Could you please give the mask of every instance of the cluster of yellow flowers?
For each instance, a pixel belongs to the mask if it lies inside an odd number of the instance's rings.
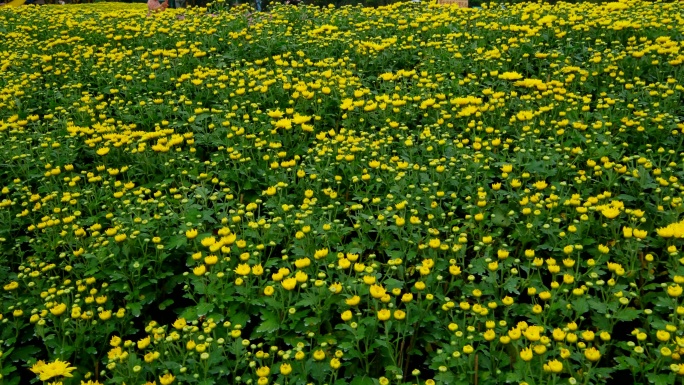
[[[269,13],[252,13],[246,5],[229,9],[219,0],[208,8],[175,9],[146,18],[144,7],[115,4],[0,9],[0,23],[7,37],[0,47],[0,252],[8,256],[0,268],[0,373],[20,361],[42,381],[98,383],[346,383],[415,384],[493,382],[502,383],[598,383],[613,375],[630,375],[638,382],[684,375],[684,305],[680,302],[684,290],[682,144],[684,138],[682,4],[628,0],[608,3],[485,5],[479,10],[429,4],[398,3],[384,7],[274,7]]]

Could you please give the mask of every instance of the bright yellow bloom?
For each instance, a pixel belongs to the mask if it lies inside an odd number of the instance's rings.
[[[282,363],[279,370],[281,374],[285,376],[289,375],[292,371],[292,369],[291,365],[286,363]]]
[[[563,365],[560,361],[556,360],[552,360],[545,364],[543,366],[544,371],[555,373],[560,373],[563,369]]]
[[[338,282],[334,283],[329,286],[330,291],[336,294],[337,294],[341,293],[342,289],[342,285]]]
[[[676,284],[667,287],[667,294],[671,297],[678,297],[682,294],[683,290],[683,289],[680,285]]]
[[[373,298],[378,299],[382,298],[386,293],[386,289],[381,286],[377,285],[371,285],[369,291],[370,289],[370,294]]]
[[[98,317],[103,321],[105,321],[111,318],[112,314],[112,311],[110,310],[105,310],[98,313]]]
[[[173,323],[173,327],[178,330],[180,330],[184,328],[187,324],[186,320],[183,318],[179,318]]]
[[[39,361],[30,369],[33,373],[38,375],[41,381],[46,381],[52,378],[57,377],[72,377],[74,376],[70,373],[77,369],[74,367],[69,367],[70,363],[58,359],[53,362],[47,363],[47,364],[42,361]]]
[[[151,342],[151,337],[149,336],[145,338],[138,341],[137,344],[138,349],[142,350],[149,346]]]
[[[345,300],[345,303],[350,306],[355,306],[359,304],[361,298],[359,296],[355,295],[354,296]]]
[[[669,341],[670,337],[670,333],[664,330],[659,330],[656,332],[656,336],[659,341],[664,342],[665,342]]]
[[[314,359],[318,361],[325,359],[325,352],[322,350],[316,350],[313,355]]]
[[[56,305],[50,309],[50,313],[51,313],[56,316],[59,316],[64,313],[67,309],[67,305],[63,303],[61,303]]]
[[[647,237],[648,233],[649,232],[645,230],[635,229],[633,231],[634,238],[635,237],[639,239],[644,239]]]
[[[613,207],[605,207],[601,212],[605,217],[609,219],[613,219],[619,215],[621,211],[617,208]]]
[[[281,282],[281,283],[283,287],[284,288],[289,291],[294,289],[296,286],[297,282],[296,278],[292,277],[289,278],[285,279]]]
[[[528,348],[525,348],[520,351],[520,356],[522,360],[528,362],[532,359],[534,355],[532,349]]]
[[[244,263],[246,264],[239,264],[234,270],[235,273],[239,275],[246,276],[250,274],[251,270],[249,264]]]
[[[197,276],[201,276],[205,274],[206,272],[206,267],[205,265],[201,265],[194,268],[193,269],[193,274]]]
[[[218,257],[215,255],[210,255],[204,258],[204,263],[207,265],[214,265],[218,263]]]
[[[590,347],[592,348],[586,349],[584,350],[584,354],[586,358],[590,361],[595,362],[599,360],[601,356],[600,352],[594,347]]]
[[[267,377],[270,373],[270,369],[268,366],[265,366],[258,368],[256,371],[257,376],[260,377]]]
[[[172,374],[168,373],[167,373],[162,376],[159,377],[160,384],[163,385],[170,385],[175,379],[175,378]]]

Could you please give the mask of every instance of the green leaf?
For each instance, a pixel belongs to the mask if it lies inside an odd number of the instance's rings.
[[[512,277],[508,279],[507,279],[503,287],[504,289],[510,293],[520,294],[519,290],[518,290],[520,278],[518,277]]]
[[[178,235],[174,237],[170,239],[170,241],[166,243],[165,247],[170,250],[179,248],[187,244],[187,238],[183,235]]]
[[[615,359],[619,364],[617,368],[620,369],[627,369],[633,371],[640,368],[639,363],[633,358],[629,356],[619,356],[621,357],[616,357]]]
[[[172,299],[166,299],[166,300],[159,304],[158,306],[160,310],[165,310],[166,308],[174,303],[174,300]]]
[[[495,225],[501,227],[505,227],[510,226],[511,222],[507,214],[502,209],[498,208],[496,209],[495,209],[491,216],[491,222]]]
[[[306,367],[305,372],[311,375],[313,379],[317,381],[317,383],[323,383],[323,382],[327,376],[328,368],[326,364],[310,361],[308,361]]]
[[[321,321],[322,320],[318,317],[308,317],[304,319],[304,323],[306,327],[312,326],[319,325]]]
[[[192,307],[188,307],[183,312],[180,317],[185,319],[188,320],[196,320],[198,317],[196,308]]]
[[[306,293],[301,295],[301,300],[297,302],[294,306],[296,308],[310,308],[317,304],[319,299],[318,300],[318,295],[311,293]],[[283,309],[282,301],[279,307],[279,308]]]
[[[4,366],[0,372],[5,378],[8,378],[9,374],[17,370],[16,366],[8,365],[6,366]]]
[[[625,309],[620,310],[615,314],[614,318],[620,321],[631,321],[639,317],[640,311],[631,308],[627,308]]]
[[[141,315],[142,303],[138,302],[130,302],[127,307],[135,317],[139,317]]]
[[[589,310],[589,305],[586,299],[584,298],[579,298],[573,301],[572,300],[572,305],[573,309],[577,312],[577,315],[581,315],[585,313]]]
[[[281,310],[285,309],[285,305],[282,301],[272,297],[267,297],[262,299],[262,300],[265,306],[271,310]],[[310,293],[306,293],[301,297],[307,297],[311,296],[312,297],[316,295]],[[308,304],[304,307],[309,307],[313,304]],[[296,308],[299,308],[301,306],[295,305]],[[248,290],[248,296],[250,292]]]
[[[240,311],[238,310],[244,307],[238,305],[234,305],[236,306],[232,306],[226,314],[230,315],[228,318],[233,325],[237,325],[246,326],[250,321],[250,317],[249,313]]]
[[[587,303],[592,310],[598,313],[602,314],[606,314],[607,312],[607,308],[606,304],[600,301],[598,301],[594,299],[589,299],[588,301],[587,299]]]
[[[646,376],[649,382],[655,385],[668,385],[674,383],[674,373],[669,374],[664,374],[648,373]]]
[[[12,355],[12,361],[15,362],[21,361],[22,362],[27,362],[31,359],[35,357],[37,353],[41,352],[41,349],[33,345],[29,345],[15,349]]]
[[[374,383],[372,379],[364,376],[365,377],[356,377],[351,381],[350,385],[373,385]]]
[[[202,212],[202,219],[207,222],[210,223],[216,223],[216,221],[213,216],[214,212],[210,210],[206,210]]]
[[[388,290],[392,290],[396,288],[400,289],[404,287],[404,282],[397,280],[393,278],[389,278],[384,281],[385,286]]]
[[[606,330],[611,328],[611,325],[609,321],[604,315],[598,314],[597,313],[591,315],[591,319],[593,323],[593,326],[599,329],[603,329]]]
[[[269,312],[263,312],[261,315],[262,323],[257,327],[256,332],[261,333],[272,333],[280,328],[280,321],[277,315],[273,313]]]
[[[624,194],[619,194],[616,199],[620,200],[621,201],[634,201],[638,199],[630,195]]]
[[[446,372],[441,372],[436,375],[435,375],[434,379],[437,383],[450,384],[454,383],[456,379],[453,373],[452,373],[448,371]]]
[[[200,303],[197,307],[197,316],[200,317],[205,315],[212,311],[214,309],[214,305],[213,303],[209,303],[203,302],[204,303]]]

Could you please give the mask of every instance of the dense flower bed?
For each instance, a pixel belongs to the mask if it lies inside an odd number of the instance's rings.
[[[0,383],[124,384],[504,384],[596,384],[618,376],[639,383],[672,384],[684,376],[684,307],[680,302],[684,280],[682,196],[684,123],[683,4],[629,1],[604,4],[491,5],[480,10],[406,3],[376,9],[284,7],[263,14],[215,3],[208,9],[172,10],[147,18],[145,7],[120,4],[0,8],[0,281]]]

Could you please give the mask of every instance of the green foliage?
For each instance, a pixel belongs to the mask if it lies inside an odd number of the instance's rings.
[[[37,381],[94,384],[188,383],[399,384],[604,383],[625,375],[637,383],[672,383],[682,375],[684,261],[681,257],[684,114],[681,38],[684,31],[680,4],[635,2],[485,5],[479,10],[429,4],[398,3],[376,8],[272,5],[267,13],[217,0],[206,8],[173,9],[147,17],[144,5],[111,4],[0,9],[0,113],[0,384]]]

